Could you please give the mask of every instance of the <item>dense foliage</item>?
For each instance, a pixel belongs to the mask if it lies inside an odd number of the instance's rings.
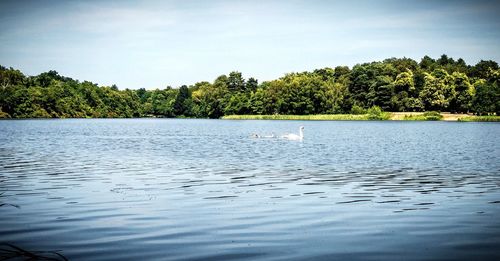
[[[317,69],[312,72],[290,73],[278,79],[261,83],[253,78],[245,79],[239,71],[217,77],[214,82],[199,82],[191,86],[184,85],[179,88],[168,87],[162,90],[129,89],[119,90],[116,86],[102,87],[87,81],[82,82],[61,76],[55,71],[46,72],[36,76],[26,76],[18,70],[0,66],[0,117],[29,118],[109,117],[201,117],[218,118],[224,115],[239,114],[292,114],[296,115],[349,113],[358,114],[369,112],[379,118],[381,111],[366,111],[370,108],[380,108],[385,111],[430,111],[473,112],[480,115],[500,114],[500,89],[499,85],[500,71],[497,63],[493,61],[481,61],[474,66],[468,65],[461,59],[455,60],[444,55],[436,60],[426,56],[418,62],[408,58],[393,58],[378,62],[358,64],[351,68],[345,66]]]

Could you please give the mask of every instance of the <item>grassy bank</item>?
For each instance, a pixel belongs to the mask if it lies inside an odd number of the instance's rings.
[[[391,113],[385,112],[379,115],[367,114],[332,114],[310,115],[230,115],[222,117],[222,119],[231,120],[294,120],[337,121],[352,121],[375,120],[385,120],[408,121],[441,121],[439,120],[447,121],[490,122],[500,122],[500,116],[478,116],[462,114],[438,113],[434,112],[420,113]]]
[[[233,115],[223,116],[222,119],[233,120],[315,120],[319,121],[324,120],[369,120],[367,114],[358,115],[348,114],[323,114],[319,115]]]
[[[379,114],[331,114],[309,115],[232,115],[224,116],[223,119],[232,120],[303,120],[326,121],[355,121],[378,120],[387,120],[391,117],[389,113],[383,113]]]
[[[458,121],[465,122],[500,122],[500,116],[466,116],[468,117],[463,117],[458,119]]]
[[[441,113],[433,111],[428,111],[430,112],[426,112],[417,114],[404,114],[404,118],[396,117],[390,119],[395,120],[408,120],[413,121],[411,120],[418,121],[437,121],[444,120],[445,118]],[[399,113],[398,116],[400,115]]]

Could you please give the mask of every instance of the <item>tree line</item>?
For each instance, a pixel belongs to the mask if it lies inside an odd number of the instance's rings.
[[[425,55],[419,62],[409,58],[392,58],[381,61],[359,64],[352,67],[344,66],[318,69],[311,72],[289,73],[278,79],[260,83],[254,78],[245,79],[241,73],[234,71],[218,77],[212,82],[199,82],[189,86],[183,85],[178,88],[167,87],[163,89],[147,90],[143,88],[119,90],[116,85],[101,87],[94,83],[87,81],[83,82],[59,75],[56,71],[45,72],[35,76],[27,76],[18,70],[0,66],[0,118],[81,118],[91,117],[100,118],[123,117],[184,117],[217,118],[225,115],[240,114],[280,114],[289,115],[363,113],[369,108],[377,106],[386,111],[404,112],[423,111],[445,111],[483,115],[493,114],[500,115],[500,89],[499,84],[500,72],[497,62],[482,60],[475,65],[467,65],[463,59],[454,59],[443,54],[438,60]]]

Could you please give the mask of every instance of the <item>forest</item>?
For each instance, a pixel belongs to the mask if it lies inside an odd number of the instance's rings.
[[[259,83],[257,79],[250,77],[246,80],[241,72],[234,71],[216,78],[213,82],[203,81],[189,86],[185,85],[175,88],[168,86],[163,89],[147,90],[143,88],[120,90],[116,85],[108,86],[100,86],[88,81],[81,81],[59,75],[56,71],[48,71],[35,76],[28,76],[16,69],[0,66],[0,118],[119,118],[142,117],[178,117],[219,118],[225,115],[245,115],[249,114],[268,115],[359,114],[375,106],[385,111],[404,112],[436,111],[458,113],[473,113],[477,115],[500,115],[500,71],[497,62],[490,60],[482,60],[475,65],[469,65],[461,58],[456,60],[443,54],[438,60],[425,55],[419,62],[409,58],[391,58],[381,61],[359,64],[352,67],[345,66],[317,69],[311,72],[289,73],[278,79]]]

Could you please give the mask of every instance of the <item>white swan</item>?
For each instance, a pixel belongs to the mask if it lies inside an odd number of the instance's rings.
[[[293,134],[286,134],[281,136],[281,138],[291,140],[303,140],[304,136],[304,126],[300,126],[299,129],[299,135]]]

